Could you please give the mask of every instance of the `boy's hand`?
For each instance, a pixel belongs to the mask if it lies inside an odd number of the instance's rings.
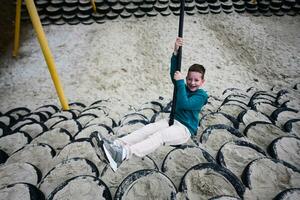
[[[183,44],[183,39],[181,37],[177,37],[175,43],[174,50],[174,54],[177,55],[177,52],[180,46],[181,47]]]
[[[181,72],[180,71],[176,71],[174,74],[174,78],[176,81],[181,80],[185,78]]]

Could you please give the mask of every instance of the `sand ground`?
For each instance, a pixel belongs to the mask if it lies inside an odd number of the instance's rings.
[[[119,18],[112,21],[107,21],[103,24],[81,25],[45,26],[44,29],[56,63],[56,67],[66,96],[69,102],[81,102],[88,105],[96,100],[114,97],[120,99],[126,105],[136,105],[157,99],[160,95],[171,100],[173,89],[169,76],[169,70],[170,58],[178,29],[178,16],[171,15],[167,17],[160,16],[138,19],[134,18],[124,19]],[[187,69],[193,63],[203,64],[207,69],[205,89],[213,96],[219,97],[224,89],[232,87],[246,89],[252,86],[261,89],[269,89],[275,85],[282,87],[289,86],[300,82],[300,16],[292,17],[288,16],[280,17],[255,17],[248,14],[233,14],[203,15],[185,16],[184,31],[184,41],[182,65],[182,70],[185,74]],[[5,112],[16,107],[23,106],[33,109],[48,103],[60,105],[46,64],[34,31],[29,21],[22,24],[20,50],[17,58],[12,58],[12,36],[8,37],[9,41],[1,40],[3,53],[0,58],[0,111]],[[13,24],[9,26],[13,31]]]

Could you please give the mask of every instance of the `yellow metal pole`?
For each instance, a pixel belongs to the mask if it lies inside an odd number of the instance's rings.
[[[62,106],[63,110],[69,110],[69,107],[68,102],[64,95],[63,89],[61,83],[59,79],[58,73],[57,73],[55,64],[54,59],[51,52],[44,32],[41,23],[34,3],[33,0],[25,0],[26,5],[32,22],[34,28],[36,32],[37,36],[39,42],[46,61],[50,73],[56,89],[60,102]]]
[[[14,44],[13,55],[15,58],[18,54],[20,39],[20,28],[21,14],[21,10],[22,0],[17,0],[16,7],[15,25],[15,33]]]
[[[96,9],[95,0],[91,0],[92,8],[93,6],[93,11],[96,12]]]

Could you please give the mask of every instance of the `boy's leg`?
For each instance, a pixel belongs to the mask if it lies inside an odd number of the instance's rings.
[[[158,131],[144,140],[131,146],[126,148],[127,152],[127,158],[129,158],[134,154],[139,157],[143,157],[157,149],[159,147],[165,144],[170,145],[178,145],[187,142],[190,137],[190,133],[186,127],[178,122],[175,122],[174,125]]]
[[[156,122],[148,124],[145,126],[123,137],[116,139],[117,143],[121,143],[121,144],[126,146],[130,146],[139,142],[145,139],[149,136],[158,131],[166,128],[170,125],[168,125],[168,121],[167,119],[163,119]]]
[[[121,138],[117,139],[112,143],[105,141],[102,142],[101,148],[105,154],[105,157],[109,163],[114,172],[115,171],[116,171],[119,166],[120,166],[124,159],[128,159],[131,155],[130,152],[130,148],[134,143],[138,143],[140,141],[144,140],[150,135],[154,133],[158,130],[163,129],[168,126],[168,121],[166,120],[161,120],[157,122],[149,124],[140,129],[129,134],[128,135]]]

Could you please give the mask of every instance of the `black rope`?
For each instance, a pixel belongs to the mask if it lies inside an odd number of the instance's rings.
[[[183,37],[183,30],[184,14],[185,0],[181,0],[180,9],[179,26],[178,37]],[[171,112],[170,115],[169,126],[173,125],[174,124],[174,120],[176,105],[176,100],[177,92],[176,85],[174,85],[173,95],[172,106]],[[177,62],[176,71],[180,71],[181,69],[182,51],[182,47],[179,47],[177,54]]]

